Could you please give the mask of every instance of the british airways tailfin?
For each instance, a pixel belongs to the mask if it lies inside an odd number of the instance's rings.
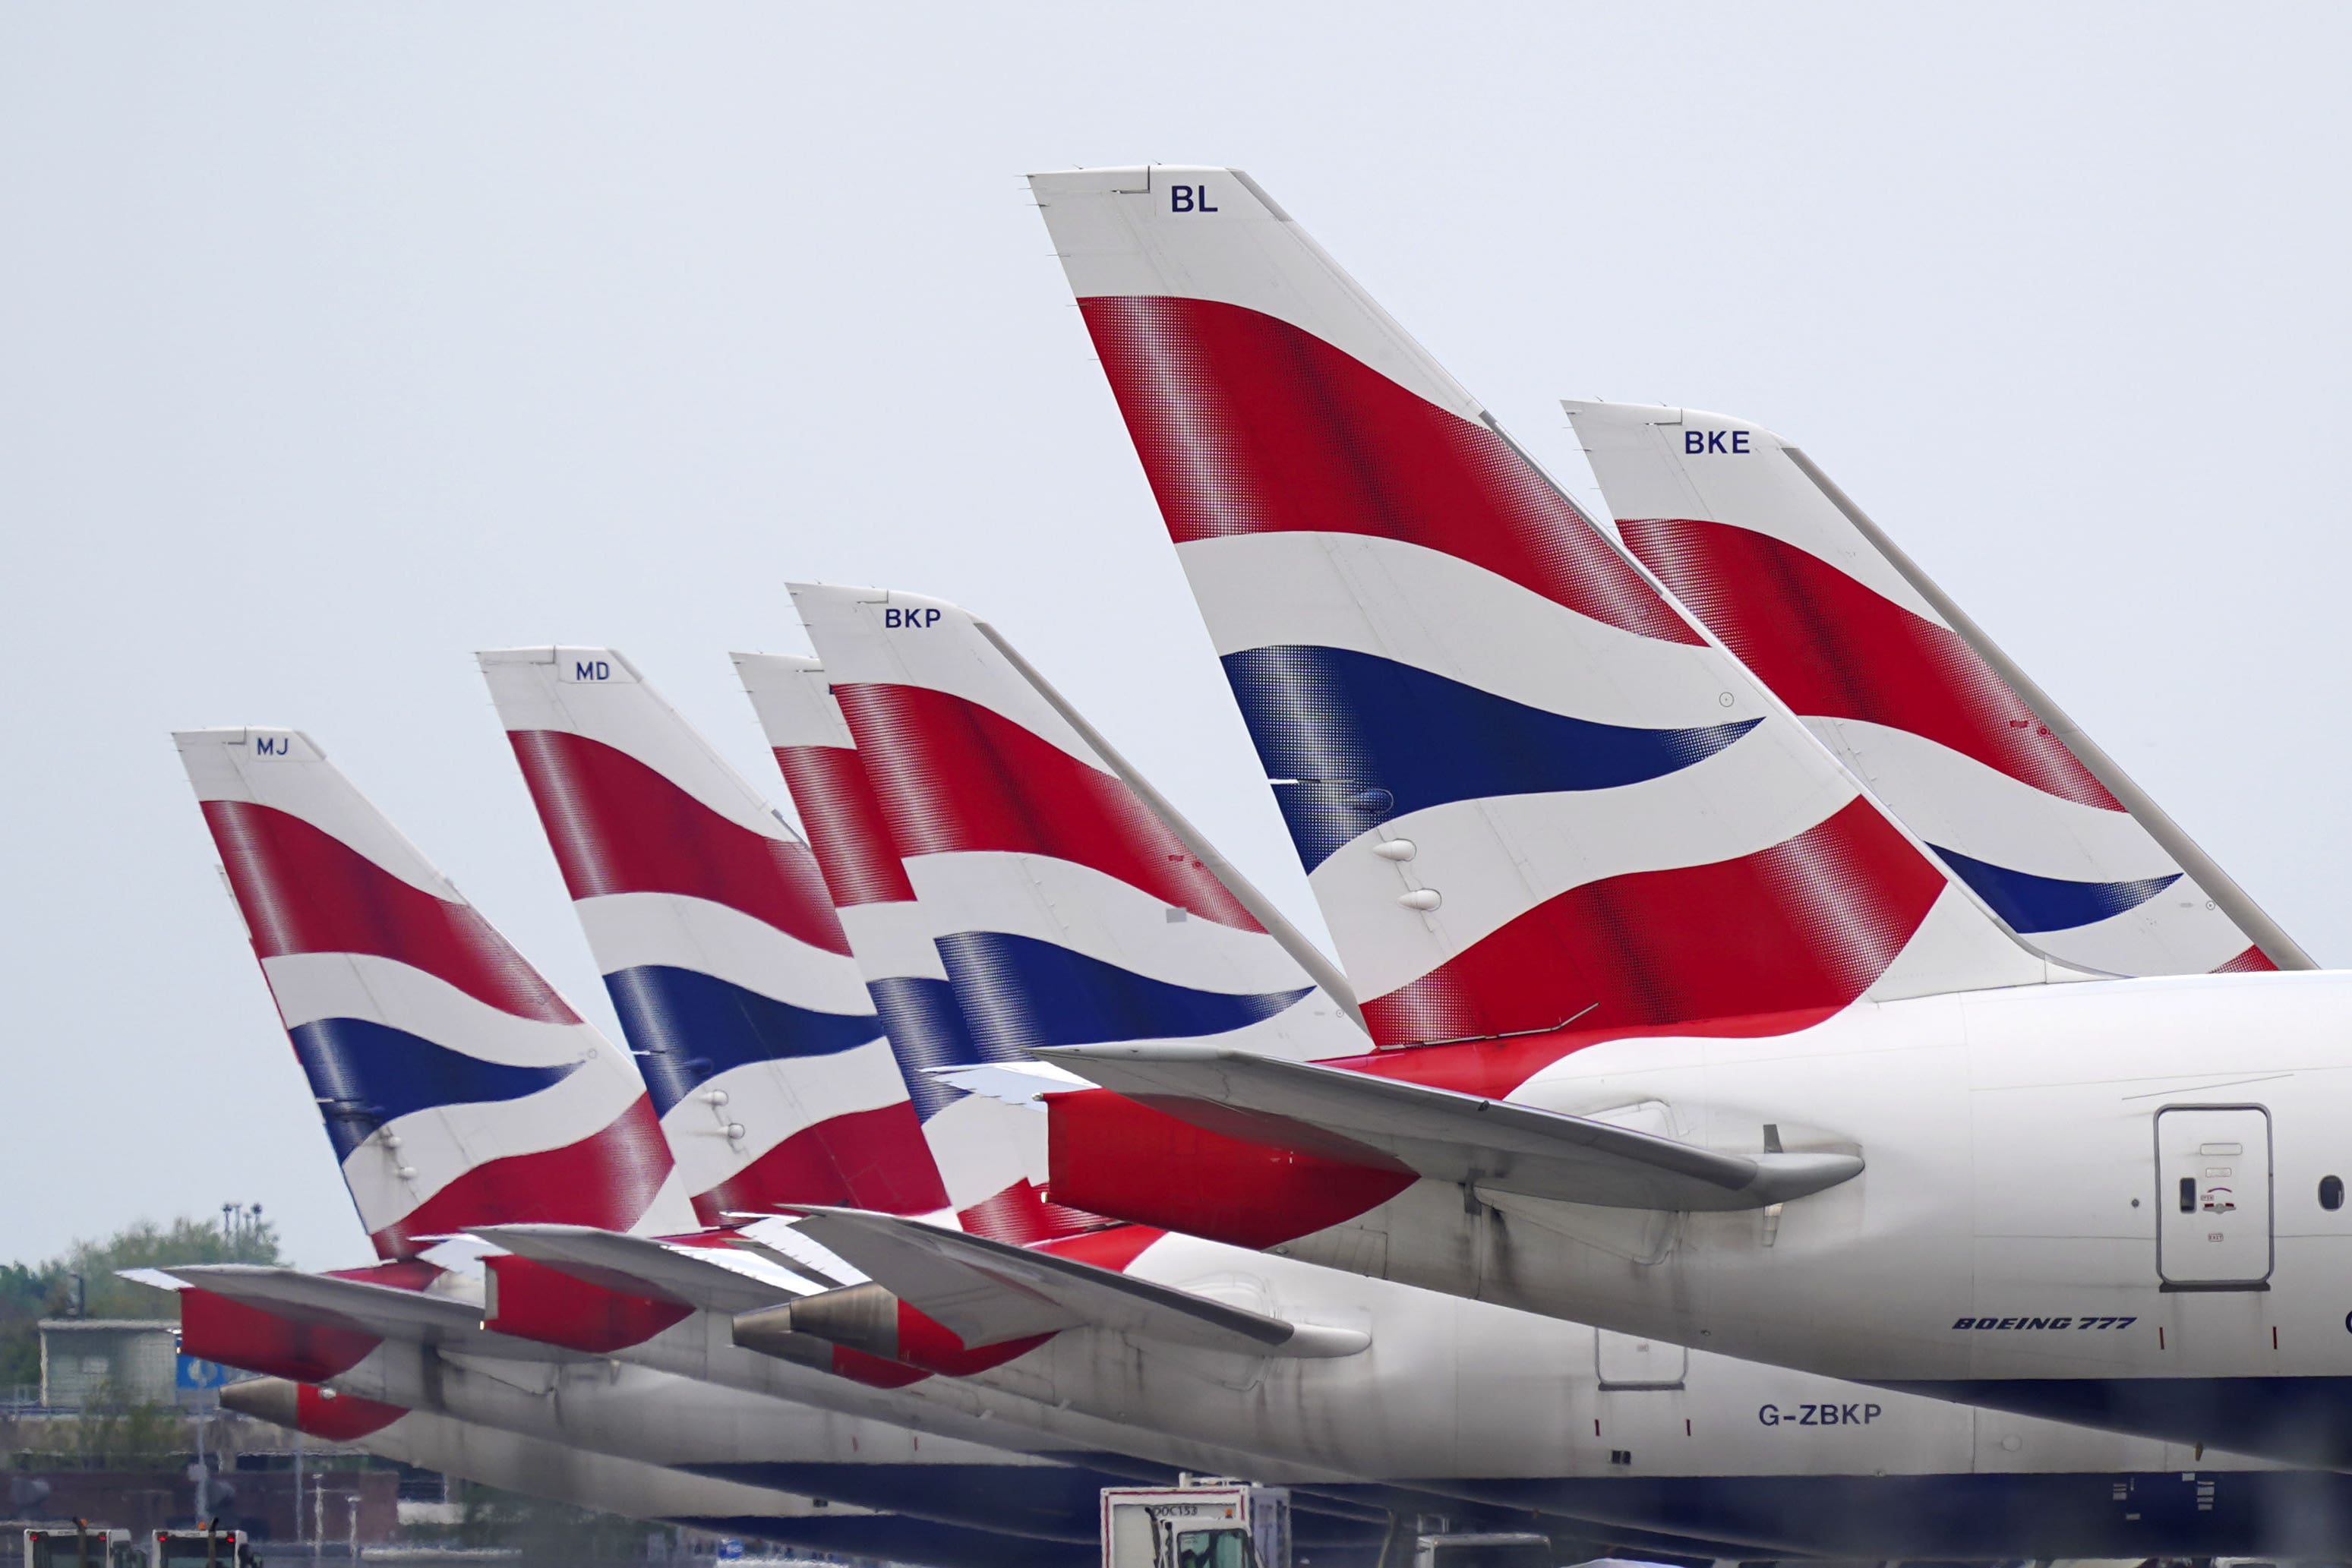
[[[1651,1028],[1722,1017],[1827,1013],[1856,1000],[2036,982],[2053,973],[1887,817],[1805,728],[1660,592],[1496,427],[1486,411],[1238,170],[1156,167],[1035,175],[1032,186],[1372,1034],[1384,1046],[1552,1030]]]
[[[300,731],[235,727],[174,734],[257,956],[322,1114],[361,1218],[383,1257],[411,1257],[438,1239],[481,1225],[536,1220],[656,1232],[692,1225],[646,1087],[628,1057],[583,1020]]]
[[[1997,913],[2045,953],[2085,967],[2130,976],[2312,967],[2311,960],[1800,451],[1763,427],[1702,411],[1593,402],[1565,403],[1627,548]]]
[[[1318,960],[1272,935],[1250,905],[1263,902],[1233,885],[1121,774],[990,631],[956,605],[907,593],[799,584],[792,591],[873,785],[880,819],[916,892],[982,1060],[1020,1061],[1035,1047],[1210,1037],[1234,1049],[1297,1058],[1356,1051],[1366,1042],[1341,1003],[1318,987],[1308,968]]]
[[[1042,1118],[963,1087],[956,1081],[988,1064],[958,1001],[923,909],[900,862],[862,760],[817,659],[737,653],[734,660],[786,784],[894,1051],[952,1207],[964,1229],[1022,1244],[1085,1228],[1093,1218],[1047,1203],[1041,1193],[1046,1165]]]
[[[629,1042],[643,1066],[698,1215],[709,1225],[731,1212],[766,1212],[786,1203],[836,1204],[895,1213],[930,1213],[946,1206],[939,1177],[814,856],[761,798],[615,649],[561,647],[485,651],[479,662]]]

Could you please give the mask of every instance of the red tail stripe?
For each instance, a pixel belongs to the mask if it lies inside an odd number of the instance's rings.
[[[968,1346],[958,1335],[902,1300],[898,1306],[898,1357],[903,1363],[942,1375],[959,1377],[973,1375],[1012,1361],[1055,1336],[1051,1333],[1032,1334],[979,1346]]]
[[[836,908],[873,904],[912,902],[915,897],[857,753],[849,747],[824,746],[776,747],[773,753]]]
[[[2257,946],[2251,946],[2210,972],[2217,974],[2234,973],[2276,972],[2278,966]]]
[[[1103,1215],[1049,1198],[1045,1190],[1024,1178],[960,1212],[959,1218],[963,1230],[1009,1244],[1029,1245],[1078,1235],[1106,1225]]]
[[[1798,715],[1865,721],[1920,735],[2043,792],[2094,808],[2121,811],[2122,806],[1987,662],[1956,632],[1896,604],[1807,551],[1748,528],[1710,521],[1660,518],[1620,520],[1625,544]]]
[[[206,1290],[192,1288],[180,1292],[181,1349],[184,1354],[247,1371],[307,1382],[322,1381],[350,1370],[382,1343],[381,1337],[333,1325],[293,1321]]]
[[[408,1413],[404,1407],[342,1394],[331,1394],[305,1381],[296,1392],[296,1424],[302,1433],[331,1441],[349,1442],[384,1428]]]
[[[1660,1027],[1748,1015],[1842,1008],[1861,995],[1902,950],[1946,885],[1945,878],[1865,800],[1858,799],[1811,829],[1774,848],[1727,862],[1612,877],[1568,891],[1518,916],[1433,971],[1362,1006],[1368,1025],[1381,1045],[1553,1029],[1573,1019],[1585,1028]]]
[[[1106,1090],[1089,1090],[1047,1096],[1050,1177],[1053,1191],[1067,1201],[1138,1222],[1255,1249],[1269,1248],[1343,1222],[1386,1202],[1414,1184],[1413,1174],[1255,1143],[1212,1132]]]
[[[817,947],[845,956],[850,951],[815,862],[804,847],[788,839],[773,838],[726,819],[644,762],[602,742],[563,731],[516,730],[509,736],[573,899],[627,893],[666,893],[695,897],[728,906]]]
[[[1115,1272],[1125,1272],[1143,1251],[1168,1233],[1164,1230],[1146,1225],[1120,1223],[1042,1244],[1039,1249]]]
[[[446,1272],[441,1267],[423,1260],[406,1259],[349,1269],[326,1270],[327,1277],[414,1291],[425,1291]]]
[[[491,1160],[467,1169],[405,1216],[372,1238],[383,1257],[410,1257],[431,1244],[422,1238],[446,1237],[481,1225],[537,1222],[567,1223],[624,1232],[632,1229],[652,1203],[672,1167],[671,1155],[649,1097],[641,1095],[618,1118],[590,1138],[554,1149]]]
[[[1610,546],[1578,509],[1496,433],[1437,407],[1317,337],[1270,316],[1227,303],[1160,297],[1094,297],[1079,303],[1173,539],[1180,543],[1222,536],[1294,531],[1363,534],[1421,546],[1465,559],[1592,619],[1659,640],[1695,644],[1703,640]]]
[[[1648,1023],[1632,1023],[1611,1029],[1577,1029],[1505,1039],[1388,1050],[1353,1058],[1326,1060],[1323,1065],[1489,1098],[1507,1098],[1539,1071],[1578,1051],[1615,1040],[1643,1037],[1656,1032]],[[1842,1009],[1826,1005],[1780,1012],[1696,1021],[1675,1025],[1675,1033],[1699,1037],[1748,1039],[1796,1033],[1822,1023]]]
[[[180,1292],[183,1353],[245,1370],[305,1382],[320,1382],[349,1370],[382,1343],[380,1337],[344,1326],[297,1320],[196,1286]],[[403,1260],[353,1269],[327,1270],[327,1277],[420,1291],[442,1275],[443,1270],[420,1260]]]
[[[581,1021],[535,971],[471,906],[442,899],[394,876],[345,843],[299,817],[274,808],[246,801],[207,800],[202,807],[260,957],[318,953],[367,954],[393,959],[435,976],[489,1006],[526,1019],[567,1025]]]
[[[492,1282],[493,1311],[485,1318],[484,1328],[598,1356],[640,1343],[694,1315],[695,1308],[680,1302],[610,1289],[518,1254],[487,1258],[484,1264]]]
[[[903,1387],[925,1380],[933,1373],[845,1346],[835,1345],[831,1348],[831,1369],[834,1374],[866,1385],[886,1389]]]
[[[772,1212],[787,1203],[839,1206],[901,1215],[929,1214],[947,1207],[949,1199],[913,1105],[904,1102],[833,1117],[783,1139],[738,1173],[692,1199],[698,1219],[716,1228],[728,1214]]]
[[[851,727],[893,843],[901,856],[977,851],[1034,853],[1080,863],[1208,920],[1246,931],[1262,929],[1218,879],[1189,853],[1164,823],[1124,782],[985,707],[945,693],[921,687],[863,683],[835,685],[835,694]]]
[[[1255,1249],[1270,1247],[1340,1223],[1383,1204],[1412,1184],[1414,1175],[1384,1153],[1299,1124],[1187,1102],[1181,1116],[1099,1088],[1046,1096],[1050,1169],[1055,1192],[1130,1222],[1050,1247],[1055,1252],[1123,1270],[1161,1232],[1158,1227]],[[1394,1051],[1327,1061],[1323,1064],[1494,1098],[1505,1097],[1543,1067],[1594,1043],[1647,1032],[1637,1026]],[[1824,1021],[1836,1009],[1821,1008],[1690,1025],[1688,1032],[1727,1038],[1758,1038],[1795,1032]]]

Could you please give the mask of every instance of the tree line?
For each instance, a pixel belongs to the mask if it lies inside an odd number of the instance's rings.
[[[36,1385],[41,1376],[37,1322],[74,1314],[78,1276],[80,1315],[91,1318],[176,1320],[177,1296],[119,1278],[119,1270],[163,1265],[226,1262],[270,1264],[283,1262],[274,1228],[257,1219],[226,1231],[220,1219],[199,1220],[183,1217],[165,1226],[143,1218],[100,1240],[77,1240],[59,1256],[35,1264],[19,1261],[0,1265],[0,1387]]]

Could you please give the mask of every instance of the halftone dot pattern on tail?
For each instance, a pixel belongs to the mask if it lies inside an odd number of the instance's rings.
[[[1365,1004],[1368,1021],[1383,1039],[1444,1040],[1552,1030],[1581,1021],[1595,1027],[1665,1027],[1710,1019],[1842,1009],[1888,968],[1944,889],[1943,879],[1878,817],[1856,801],[1793,840],[1738,860],[1645,872],[1584,883],[1533,907],[1437,969]]]
[[[1630,550],[1853,771],[1869,780],[1874,793],[2013,930],[2062,961],[2129,976],[2230,969],[2249,951],[2248,936],[2131,812],[2044,715],[1946,612],[1934,585],[1815,481],[1816,472],[1771,431],[1701,411],[1577,402],[1567,405]]]
[[[774,747],[773,755],[806,829],[831,897],[838,909],[872,903],[912,902],[914,895],[891,841],[862,760],[848,747],[801,745]]]
[[[1113,392],[1374,1036],[1388,1047],[1529,1030],[1681,1026],[1741,1014],[1804,1018],[1905,986],[1906,970],[1947,972],[1915,946],[1982,955],[1986,984],[2037,978],[2041,965],[2011,944],[1975,944],[1969,925],[1991,925],[1917,844],[1863,799],[1853,779],[1496,430],[1482,408],[1245,177],[1234,171],[1156,168],[1035,175],[1032,183]],[[1178,183],[1214,198],[1179,206],[1169,193]]]
[[[1490,432],[1427,405],[1326,346],[1303,350],[1297,329],[1226,307],[1179,301],[1152,313],[1149,355],[1120,340],[1144,314],[1132,300],[1087,318],[1180,548],[1288,531],[1368,536],[1454,556],[1511,587],[1532,590],[1546,614],[1583,616],[1709,657],[1700,637]],[[1859,862],[1833,851],[1853,789],[1823,758],[1819,799],[1830,810],[1795,833],[1759,821],[1748,853],[1704,866],[1665,864],[1574,884],[1523,908],[1411,980],[1365,997],[1365,1017],[1383,1044],[1556,1027],[1582,1014],[1594,1023],[1662,1022],[1853,1001],[1903,947],[1940,890],[1941,878],[1888,831],[1889,855]],[[1433,669],[1347,649],[1284,642],[1223,651],[1226,670],[1311,874],[1383,832],[1412,841],[1442,900],[1457,890],[1435,880],[1444,815],[1498,797],[1631,791],[1739,745],[1764,722],[1754,706],[1712,725],[1643,728],[1598,724],[1570,710],[1517,703]],[[1197,431],[1245,413],[1250,431],[1282,432],[1282,441],[1226,433],[1213,488],[1162,445],[1165,430]],[[1492,605],[1464,598],[1449,612],[1475,618],[1531,602],[1500,592]],[[1888,898],[1874,876],[1884,859],[1901,868],[1906,896]],[[1817,894],[1793,909],[1785,894],[1792,881]],[[1337,489],[1301,482],[1337,470],[1348,476]],[[1874,965],[1851,964],[1859,925]],[[1204,340],[1195,355],[1170,347],[1188,332]],[[1810,877],[1788,863],[1823,856]],[[1507,463],[1520,482],[1495,482]]]
[[[346,1158],[378,1127],[401,1116],[448,1103],[478,1103],[519,1099],[558,1083],[578,1069],[579,1062],[537,1065],[489,1061],[443,1046],[416,1034],[362,1019],[341,1017],[317,1019],[290,1027],[289,1033],[340,1156]]]
[[[814,854],[617,650],[517,649],[483,653],[482,668],[629,1043],[643,1063],[688,1188],[705,1223],[794,1203],[838,1204],[898,1212],[931,1212],[943,1205],[940,1183]]]
[[[825,661],[833,695],[866,763],[884,825],[906,871],[981,1058],[1018,1063],[1036,1046],[1238,1036],[1297,1007],[1315,988],[1227,888],[960,607],[897,593],[886,603],[856,591],[795,586],[795,598]],[[893,610],[901,622],[919,611],[921,637],[890,640]]]
[[[814,659],[738,653],[737,664],[845,929],[914,1108],[935,1147],[949,1136],[934,1119],[966,1095],[940,1072],[982,1061],[929,935],[866,770],[825,676]],[[974,1195],[957,1195],[960,1207]]]
[[[289,813],[249,801],[209,800],[203,807],[259,956],[268,958],[299,953],[362,952],[410,965],[489,1005],[519,1017],[563,1026],[580,1019],[520,956],[471,906],[430,894],[388,873],[330,834]]]
[[[943,1074],[989,1059],[972,1031],[898,852],[867,771],[828,681],[812,660],[738,654],[738,664],[841,915],[959,1223],[967,1230],[1018,1244],[1068,1234],[1102,1223],[1097,1218],[1048,1201],[1037,1183],[1043,1177],[1042,1117],[971,1094]]]
[[[1956,632],[1883,598],[1806,551],[1748,529],[1689,518],[1622,519],[1618,528],[1627,545],[1757,675],[1800,715],[1859,719],[1921,735],[2050,795],[2110,811],[2123,809],[2111,794]]]
[[[895,921],[916,918],[899,972],[875,981],[877,999],[941,1017],[937,1055],[1022,1068],[1034,1046],[1138,1040],[1202,1039],[1251,1042],[1294,1055],[1362,1048],[1362,1037],[1181,838],[963,610],[915,596],[795,585],[795,601],[824,660],[824,711],[805,722],[838,725],[832,749],[862,761],[872,800],[847,810],[831,802],[808,818],[869,840],[882,834],[914,902],[843,907],[854,938],[864,929],[878,947]],[[986,1200],[959,1204],[967,1226],[1003,1235],[1009,1216],[1029,1215],[1033,1238],[1095,1221],[1057,1206],[1030,1207],[1044,1170],[1040,1139],[1035,1167]],[[950,1102],[929,1118],[945,1166],[980,1171],[987,1162],[969,1140],[1003,1124],[999,1105]],[[772,730],[786,771],[840,802],[845,769],[807,767],[805,739]],[[848,894],[884,879],[856,868],[881,858],[880,845],[849,852],[820,846]],[[895,649],[886,643],[893,621],[922,629]]]
[[[674,1188],[672,1162],[643,1082],[626,1056],[575,1014],[539,975],[299,732],[194,731],[175,737],[296,1054],[305,1070],[362,1218],[385,1257],[407,1256],[432,1239],[482,1224],[544,1220],[628,1230],[646,1223],[672,1228],[688,1217]]]
[[[1268,993],[1226,993],[1159,981],[1050,941],[1003,932],[964,931],[937,938],[954,990],[984,1060],[1021,1060],[1031,1049],[1128,1040],[1197,1038],[1228,1033],[1278,1014],[1308,995],[1308,985]]]
[[[1258,924],[1123,781],[1034,735],[999,713],[955,695],[906,685],[856,683],[837,685],[835,695],[854,733],[890,738],[887,748],[859,745],[885,829],[901,858],[953,853],[1033,853],[1083,863],[1207,920],[1253,932]]]
[[[1272,316],[1215,301],[1156,297],[1082,298],[1079,304],[1175,541],[1280,531],[1364,533],[1457,555],[1564,606],[1610,624],[1668,641],[1696,642],[1696,636],[1590,528],[1580,513],[1494,432],[1433,407],[1312,335]]]
[[[1398,662],[1343,649],[1262,647],[1226,656],[1227,676],[1269,776],[1278,779],[1276,797],[1308,870],[1377,821],[1487,795],[1612,789],[1675,772],[1734,743],[1760,721],[1752,718],[1689,728],[1648,729],[1598,724],[1523,705]]]
[[[693,897],[737,910],[816,948],[847,956],[847,947],[817,871],[804,847],[785,835],[751,831],[714,812],[640,759],[587,737],[547,730],[516,730],[509,736],[575,900],[630,893],[664,893]]]

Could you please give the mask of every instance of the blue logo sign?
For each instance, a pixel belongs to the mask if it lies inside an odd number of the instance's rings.
[[[174,1385],[178,1390],[204,1392],[215,1391],[231,1379],[230,1370],[218,1363],[196,1358],[183,1354],[176,1356]]]

